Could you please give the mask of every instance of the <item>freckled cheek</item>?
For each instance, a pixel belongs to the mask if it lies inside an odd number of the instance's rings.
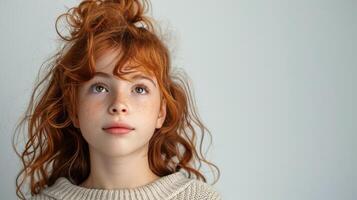
[[[83,115],[92,116],[96,113],[97,115],[101,110],[105,109],[104,106],[105,106],[104,103],[106,103],[101,101],[90,99],[89,98],[85,101],[82,101],[82,104],[81,104],[79,109],[81,114]]]
[[[148,114],[156,113],[159,107],[156,102],[151,99],[145,99],[147,100],[132,101],[131,107],[132,111],[143,113],[150,113]]]

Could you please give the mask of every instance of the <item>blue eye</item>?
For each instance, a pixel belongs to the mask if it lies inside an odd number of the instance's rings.
[[[109,92],[109,90],[101,83],[94,83],[91,87],[91,92],[96,93],[100,93]],[[149,93],[149,88],[147,86],[140,84],[139,85],[135,85],[134,88],[134,92],[138,94],[143,94],[141,95]]]
[[[147,87],[143,85],[136,85],[134,89],[136,93],[141,94],[145,94],[149,92],[148,87]]]
[[[94,93],[99,93],[106,92],[104,91],[105,89],[107,93],[108,91],[108,89],[104,87],[104,86],[99,83],[94,83],[96,84],[93,84],[91,88]]]

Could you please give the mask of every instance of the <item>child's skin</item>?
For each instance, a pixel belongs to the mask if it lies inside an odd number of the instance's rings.
[[[155,77],[150,77],[154,83],[145,79],[138,79],[131,82],[120,79],[113,75],[114,66],[115,62],[111,62],[118,54],[113,51],[112,50],[96,61],[96,72],[101,72],[111,75],[108,77],[96,76],[89,81],[84,83],[79,89],[78,100],[78,116],[74,121],[75,126],[81,130],[83,136],[88,143],[89,147],[91,171],[89,177],[79,186],[90,188],[112,189],[125,188],[133,188],[147,184],[159,178],[150,170],[147,157],[148,147],[148,143],[156,128],[161,128],[166,116],[166,105],[164,101],[160,109],[160,91],[157,81]],[[136,129],[127,134],[121,135],[112,135],[105,132],[102,128],[113,122],[125,122]],[[139,71],[133,73],[127,74],[126,77],[131,77],[137,74],[145,74]],[[145,91],[145,86],[148,87],[149,91]],[[95,85],[96,82],[100,82],[100,84]]]

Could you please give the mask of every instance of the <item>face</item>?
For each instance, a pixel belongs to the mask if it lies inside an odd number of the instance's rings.
[[[148,143],[155,130],[161,128],[166,115],[166,105],[164,100],[160,108],[160,92],[156,77],[146,75],[138,70],[124,76],[130,81],[119,78],[113,75],[114,65],[113,59],[118,55],[114,53],[106,53],[103,57],[99,58],[96,64],[96,75],[90,80],[82,84],[79,89],[77,117],[74,121],[74,125],[81,130],[82,135],[89,145],[90,150],[111,157],[117,157],[126,156],[139,151],[147,151],[148,147]],[[114,123],[126,123],[135,129],[126,134],[115,135],[107,133],[104,129]]]

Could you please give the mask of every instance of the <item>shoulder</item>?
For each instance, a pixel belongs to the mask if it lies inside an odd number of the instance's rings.
[[[37,194],[30,197],[29,200],[55,200],[59,199],[59,197],[55,191],[59,188],[61,182],[63,182],[63,178],[58,178],[55,183],[52,185],[43,189]]]
[[[192,182],[192,186],[190,187],[194,188],[197,193],[198,197],[198,199],[217,200],[215,199],[220,200],[221,198],[221,197],[218,191],[211,185],[201,181],[197,180],[193,180]]]
[[[41,193],[35,195],[30,197],[28,200],[56,200],[56,198],[54,198],[45,194],[41,192]]]
[[[203,200],[222,200],[221,196],[217,190],[211,185],[199,180],[193,179],[187,183],[187,185],[184,190],[181,191],[172,198],[169,200],[183,199],[197,200],[195,199]]]

